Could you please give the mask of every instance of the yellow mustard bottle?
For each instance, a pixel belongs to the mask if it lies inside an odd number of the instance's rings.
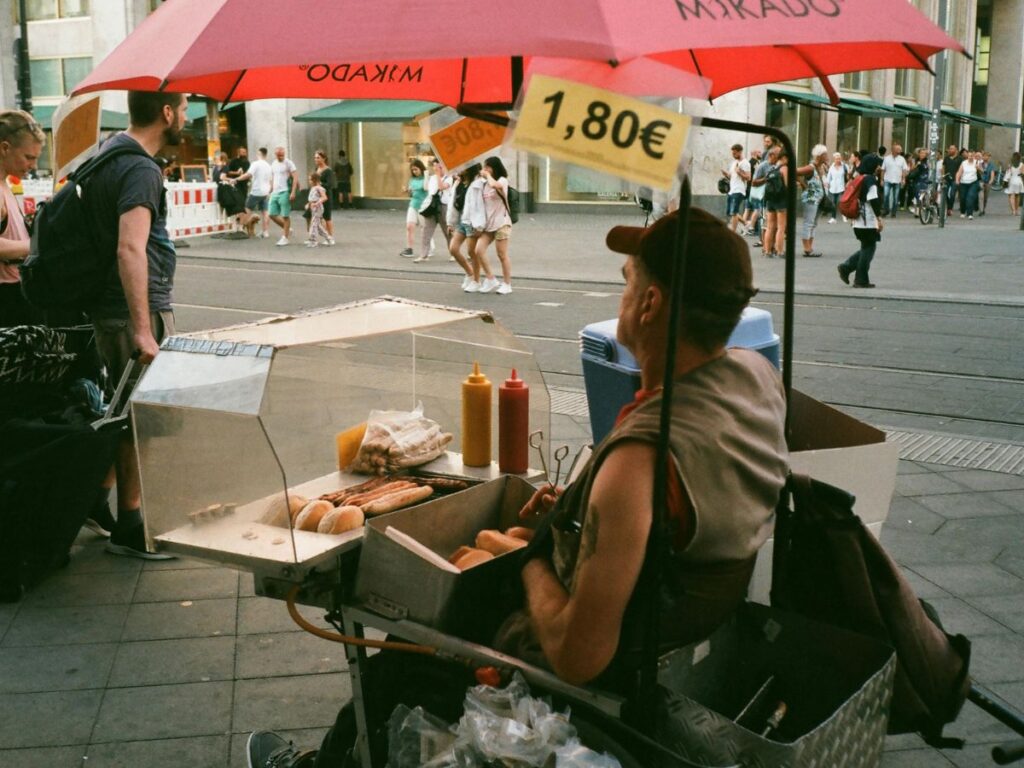
[[[474,362],[473,372],[462,382],[462,457],[464,465],[472,467],[484,467],[489,465],[491,461],[492,384],[486,376],[480,372],[478,363]]]

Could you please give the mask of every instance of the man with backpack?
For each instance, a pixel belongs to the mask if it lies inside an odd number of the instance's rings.
[[[175,332],[171,292],[176,264],[175,248],[166,228],[166,206],[162,172],[153,158],[165,145],[178,145],[186,120],[187,100],[183,94],[169,93],[129,92],[128,99],[130,127],[107,141],[100,153],[125,152],[100,165],[90,177],[82,200],[92,221],[96,222],[95,235],[99,249],[116,255],[116,268],[111,269],[100,292],[85,309],[94,323],[96,343],[112,384],[117,384],[133,356],[139,364],[149,364],[158,353],[160,341]],[[129,436],[121,444],[116,462],[118,517],[106,549],[111,553],[150,559],[168,559],[146,551],[140,508],[140,481],[134,445]]]
[[[860,249],[837,267],[840,278],[847,285],[851,274],[855,275],[853,287],[864,289],[876,287],[870,282],[869,269],[884,225],[881,218],[882,206],[876,173],[883,162],[877,154],[865,153],[857,170],[858,176],[849,182],[840,201],[840,212],[853,222],[853,231],[860,245]]]

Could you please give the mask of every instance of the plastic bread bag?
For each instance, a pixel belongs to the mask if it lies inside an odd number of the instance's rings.
[[[458,768],[452,748],[455,737],[445,722],[426,712],[420,707],[410,710],[407,706],[400,704],[393,711],[388,723],[388,768]]]
[[[355,458],[347,470],[358,473],[382,475],[427,463],[442,455],[453,438],[452,434],[442,430],[439,424],[423,415],[422,403],[414,411],[371,411],[368,417],[366,431]]]
[[[600,754],[584,746],[577,740],[573,739],[562,746],[555,749],[556,768],[621,768],[620,762],[613,756],[606,754]]]

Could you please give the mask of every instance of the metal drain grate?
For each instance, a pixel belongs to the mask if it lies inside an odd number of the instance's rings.
[[[895,431],[888,431],[888,440],[900,445],[900,459],[1020,475],[1024,475],[1024,446],[1013,444],[971,439],[938,434]]]
[[[589,412],[586,394],[583,390],[557,388],[552,386],[549,390],[551,412],[553,413],[575,417],[589,418]]]

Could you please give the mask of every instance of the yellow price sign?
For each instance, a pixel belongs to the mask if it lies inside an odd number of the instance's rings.
[[[672,185],[691,124],[691,118],[643,101],[594,87],[543,75],[534,74],[531,79],[512,138],[512,145],[518,148],[585,166],[659,189],[669,189]]]
[[[447,169],[457,168],[500,146],[504,137],[504,129],[498,125],[470,118],[462,118],[434,133],[429,137],[437,155]]]

